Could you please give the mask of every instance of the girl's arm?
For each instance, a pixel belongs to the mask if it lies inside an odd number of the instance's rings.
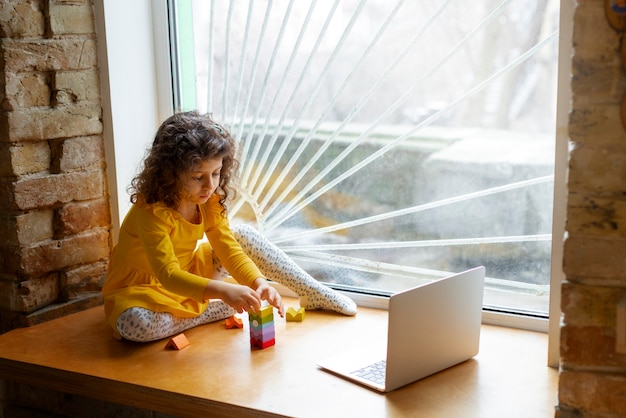
[[[209,280],[206,285],[203,296],[204,300],[213,299],[221,299],[226,303],[234,308],[237,312],[241,313],[244,311],[256,311],[260,309],[261,305],[261,298],[252,288],[236,284],[224,282],[219,280]]]
[[[227,217],[221,213],[221,207],[216,199],[219,196],[215,195],[208,202],[200,208],[204,211],[205,230],[206,236],[213,250],[223,266],[228,272],[238,283],[252,287],[253,282],[258,278],[263,277],[263,275],[258,268],[243,249],[240,244],[236,239],[230,227]]]
[[[205,232],[213,250],[225,268],[237,282],[248,286],[248,290],[255,289],[258,305],[250,300],[250,294],[241,289],[237,293],[232,289],[219,285],[208,283],[205,295],[213,291],[226,292],[225,296],[218,296],[230,304],[226,298],[230,297],[244,309],[246,306],[260,308],[260,301],[265,300],[278,309],[279,315],[284,316],[284,308],[282,300],[275,288],[269,285],[258,268],[246,253],[234,236],[229,224],[228,219],[222,212],[221,205],[219,205],[219,196],[213,195],[205,205],[201,206],[206,227]],[[232,305],[236,310],[239,306]]]
[[[274,287],[270,286],[264,278],[258,278],[253,282],[251,287],[215,280],[209,280],[205,288],[204,295],[204,300],[219,298],[234,308],[237,312],[241,313],[244,311],[258,311],[261,307],[261,301],[266,300],[277,309],[282,318],[284,315],[284,306],[280,296]]]

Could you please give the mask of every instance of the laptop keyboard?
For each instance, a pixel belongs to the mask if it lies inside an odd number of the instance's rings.
[[[386,363],[385,359],[380,361],[352,372],[352,374],[359,377],[370,381],[377,384],[384,384],[385,380],[386,367]]]

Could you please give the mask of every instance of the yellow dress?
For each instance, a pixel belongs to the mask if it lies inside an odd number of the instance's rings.
[[[263,275],[237,242],[219,203],[219,196],[213,195],[205,204],[200,206],[201,220],[200,224],[189,223],[179,212],[160,203],[150,204],[138,202],[132,206],[125,218],[120,230],[119,239],[111,254],[106,280],[103,289],[105,315],[117,338],[116,322],[121,313],[132,307],[140,307],[159,312],[168,312],[180,317],[195,317],[204,312],[208,304],[203,298],[204,289],[213,272],[212,249],[230,275],[241,284],[248,285]],[[208,241],[198,246],[198,242],[206,234]]]

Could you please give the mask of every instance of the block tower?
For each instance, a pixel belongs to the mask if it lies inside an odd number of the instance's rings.
[[[249,312],[250,330],[250,338],[251,348],[256,348],[263,349],[275,344],[275,333],[273,313],[273,308],[270,304],[262,307],[258,312]]]

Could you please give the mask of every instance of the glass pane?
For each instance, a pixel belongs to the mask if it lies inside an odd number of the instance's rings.
[[[194,74],[183,78],[181,107],[209,113],[228,126],[240,143],[241,166],[238,198],[230,204],[232,217],[252,222],[319,280],[345,287],[384,294],[481,264],[487,266],[486,306],[547,316],[548,307],[554,159],[559,1],[555,0],[403,1],[376,0],[306,1],[179,1],[177,12],[181,74]]]

